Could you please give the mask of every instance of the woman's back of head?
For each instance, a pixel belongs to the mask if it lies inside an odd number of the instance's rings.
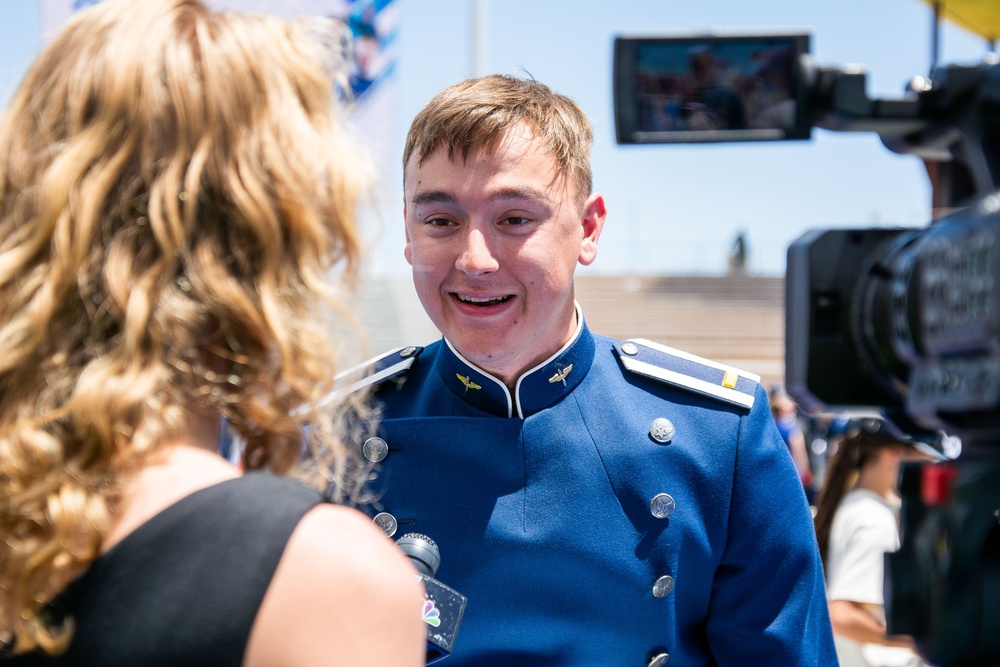
[[[336,359],[323,306],[347,314],[328,280],[332,266],[343,260],[350,276],[360,253],[354,210],[364,170],[333,109],[337,56],[326,49],[338,41],[331,25],[210,11],[200,0],[109,0],[79,13],[45,48],[27,74],[0,123],[0,527],[7,540],[0,546],[0,635],[15,635],[21,648],[52,641],[52,631],[38,619],[39,608],[96,554],[120,498],[121,479],[182,428],[189,410],[224,416],[247,441],[249,465],[287,471],[300,455],[303,420],[323,421],[306,409],[329,391]],[[333,477],[348,486],[346,451],[333,434],[320,427],[310,431],[334,466]]]

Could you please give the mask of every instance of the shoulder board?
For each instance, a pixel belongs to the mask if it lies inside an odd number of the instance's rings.
[[[374,386],[403,375],[411,368],[424,348],[420,346],[405,346],[390,351],[337,374],[335,378],[335,388],[320,403],[325,404],[365,388]]]
[[[644,339],[634,339],[614,344],[621,362],[627,371],[714,398],[728,403],[749,409],[753,407],[755,393],[760,380],[759,376]]]

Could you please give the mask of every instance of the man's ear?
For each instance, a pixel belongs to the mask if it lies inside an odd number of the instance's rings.
[[[404,203],[403,215],[405,239],[406,241],[404,248],[404,256],[407,262],[412,266],[411,242],[408,229],[406,222],[407,218],[406,215],[407,211]]]
[[[585,266],[591,264],[597,256],[597,243],[603,228],[607,213],[604,199],[600,193],[594,193],[587,199],[581,223],[583,233],[579,258],[579,263]]]

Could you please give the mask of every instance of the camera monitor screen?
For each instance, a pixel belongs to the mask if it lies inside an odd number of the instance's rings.
[[[614,55],[614,89],[617,139],[620,144],[806,139],[810,136],[811,124],[807,116],[801,57],[809,48],[809,36],[805,34],[779,35],[662,37],[658,38],[616,38]]]

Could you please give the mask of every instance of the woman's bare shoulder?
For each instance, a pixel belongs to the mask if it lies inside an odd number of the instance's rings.
[[[245,666],[267,665],[273,667],[323,664],[424,665],[426,629],[421,619],[422,587],[416,572],[402,553],[365,515],[346,507],[323,504],[306,514],[292,535],[259,610],[247,648]]]

